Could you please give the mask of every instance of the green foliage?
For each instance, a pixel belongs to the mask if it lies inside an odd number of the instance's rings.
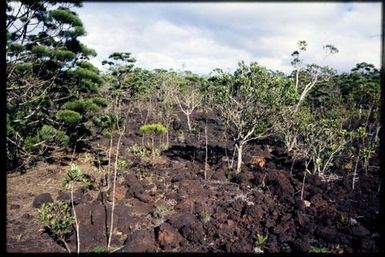
[[[39,132],[40,138],[43,140],[49,141],[53,140],[57,133],[57,131],[53,126],[49,125],[43,125],[43,126]]]
[[[27,136],[27,137],[24,142],[24,148],[27,150],[32,150],[35,146],[38,142],[39,144],[39,138],[35,136]]]
[[[38,57],[42,57],[49,56],[51,52],[49,48],[45,46],[41,45],[36,45],[32,47],[32,53],[38,56]]]
[[[58,140],[60,145],[64,147],[67,147],[69,144],[70,138],[66,133],[62,131],[58,131],[57,135],[56,136]]]
[[[331,253],[330,250],[324,247],[319,247],[311,246],[310,251],[309,249],[309,253]]]
[[[101,246],[95,246],[92,250],[93,253],[107,253],[108,251],[109,250],[105,247]]]
[[[76,58],[76,54],[69,50],[65,49],[54,49],[52,52],[51,56],[56,59],[62,61],[70,61]]]
[[[32,71],[33,65],[32,67],[32,63],[20,63],[22,64],[17,64],[15,65],[15,69],[18,74],[23,75],[27,73],[28,72]]]
[[[66,182],[64,183],[69,183],[73,181],[79,181],[82,177],[83,175],[80,169],[77,165],[71,163],[67,173],[64,180]]]
[[[8,51],[13,54],[17,54],[20,53],[25,50],[25,47],[23,45],[16,43],[14,44],[9,44],[8,47],[7,51]]]
[[[82,173],[79,167],[75,164],[71,163],[66,175],[64,179],[64,185],[68,188],[75,182],[79,182],[82,188],[85,189],[94,189],[96,188],[96,184],[92,181],[90,177]]]
[[[46,225],[49,230],[58,238],[62,240],[66,240],[64,239],[71,234],[71,226],[74,222],[74,218],[70,213],[70,209],[68,203],[61,201],[56,201],[51,203],[44,203],[38,210],[38,220],[45,225]]]
[[[129,164],[130,166],[130,161],[128,160],[122,159],[118,159],[117,164],[119,170],[123,170],[127,168],[128,168]]]
[[[205,223],[209,222],[211,217],[211,212],[210,214],[209,210],[205,209],[202,209],[199,213],[199,217],[202,222]]]
[[[167,205],[163,204],[157,204],[156,206],[155,204],[155,209],[154,213],[156,216],[160,216],[160,217],[164,215],[170,211],[170,209]]]
[[[80,121],[81,120],[81,116],[80,113],[70,110],[61,110],[57,112],[56,117],[59,120],[61,120],[67,124],[74,124]]]
[[[86,112],[98,112],[99,110],[98,105],[93,102],[94,101],[81,99],[82,100],[78,100],[67,102],[63,105],[63,108],[75,111],[81,114],[85,113]]]
[[[150,153],[147,149],[137,144],[133,144],[127,148],[127,152],[136,156],[145,157],[143,156],[148,156]]]
[[[100,78],[99,74],[98,74],[93,70],[87,69],[80,67],[78,67],[73,73],[74,76],[84,79],[87,79],[91,81],[96,83],[100,83],[101,82],[101,78]]]
[[[53,18],[59,22],[61,23],[68,24],[75,26],[82,26],[82,23],[80,19],[72,12],[69,9],[65,8],[62,8],[51,11],[49,14],[49,18]]]
[[[91,56],[95,56],[96,52],[79,42],[79,37],[85,34],[85,30],[79,17],[71,8],[79,4],[59,2],[37,2],[33,4],[24,3],[15,5],[7,1],[7,43],[6,62],[7,90],[7,113],[9,121],[7,125],[7,135],[14,144],[7,144],[7,152],[9,157],[7,169],[29,163],[48,155],[54,145],[61,147],[69,146],[80,138],[86,139],[92,135],[92,130],[89,113],[98,112],[106,105],[101,101],[88,100],[100,95],[98,91],[102,81],[98,69],[86,60]],[[67,104],[68,109],[64,107],[69,98],[72,102],[75,95],[77,99],[84,99],[86,104],[77,102]],[[84,108],[84,113],[76,110]]]
[[[114,127],[113,126],[116,121],[116,116],[115,116],[108,114],[103,114],[105,115],[95,116],[92,118],[92,122],[93,122],[95,126],[102,128]]]
[[[162,124],[158,123],[156,124],[148,124],[142,125],[139,129],[139,131],[143,134],[156,134],[160,135],[165,133],[167,132],[167,128],[165,128]]]
[[[262,234],[257,234],[257,235],[255,243],[257,247],[264,248],[267,242],[267,236],[261,235]]]
[[[105,98],[99,97],[95,97],[92,99],[93,103],[94,103],[99,106],[103,107],[107,107],[108,105],[108,100]]]

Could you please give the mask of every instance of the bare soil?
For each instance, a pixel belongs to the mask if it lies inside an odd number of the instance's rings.
[[[252,143],[245,148],[244,164],[241,173],[236,176],[231,175],[227,167],[232,155],[230,141],[214,115],[208,117],[209,161],[208,180],[204,179],[205,143],[203,114],[193,115],[195,129],[192,133],[188,133],[182,114],[173,125],[170,141],[170,148],[154,159],[132,155],[125,149],[135,143],[142,145],[142,137],[137,131],[141,122],[139,116],[133,115],[127,122],[127,128],[121,149],[121,159],[130,160],[129,166],[118,173],[114,229],[112,240],[113,248],[121,252],[255,252],[257,234],[267,236],[267,243],[260,248],[265,252],[307,252],[313,247],[325,248],[334,253],[359,253],[378,252],[380,247],[379,222],[379,193],[380,177],[378,168],[370,168],[367,174],[360,170],[355,190],[351,189],[351,175],[341,167],[335,172],[341,178],[327,182],[316,176],[307,176],[304,196],[305,202],[300,200],[303,175],[303,168],[300,161],[295,162],[290,175],[292,160],[278,143],[271,139]],[[69,164],[54,162],[50,164],[40,162],[25,174],[7,174],[7,252],[66,252],[65,247],[53,240],[36,218],[38,209],[32,206],[35,198],[43,193],[50,193],[53,199],[62,198],[62,181]],[[87,193],[78,191],[76,197],[76,209],[80,225],[81,251],[90,252],[97,246],[106,246],[107,240],[106,232],[109,225],[112,193],[95,190]],[[85,161],[80,152],[74,162],[86,173],[95,177],[99,183],[103,178],[96,162]],[[105,150],[101,163],[105,162],[109,140],[101,138],[94,144]],[[76,237],[74,232],[67,240],[72,250],[76,251]],[[265,163],[262,168],[254,163],[255,156],[263,156]],[[377,157],[373,165],[379,165]]]

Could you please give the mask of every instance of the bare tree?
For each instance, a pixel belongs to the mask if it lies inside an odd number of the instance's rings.
[[[297,50],[292,53],[293,58],[292,64],[295,69],[295,89],[299,95],[299,99],[296,105],[294,112],[297,112],[300,106],[303,102],[306,97],[316,84],[323,81],[327,81],[332,75],[332,70],[329,68],[314,64],[309,65],[305,65],[302,59],[299,58],[300,54],[307,50],[307,41],[299,41],[298,44],[299,50]],[[321,64],[322,65],[327,56],[338,53],[338,49],[334,46],[329,44],[322,47],[326,52],[322,61]]]
[[[233,74],[227,74],[220,70],[217,70],[219,74],[211,78],[214,83],[213,93],[216,93],[217,103],[217,107],[234,143],[234,149],[237,153],[237,161],[236,174],[240,173],[241,169],[243,152],[245,145],[250,141],[268,136],[273,130],[272,122],[274,121],[272,113],[279,108],[282,88],[282,80],[272,74],[265,68],[256,63],[252,63],[248,66],[241,62],[238,69]]]
[[[187,86],[182,88],[179,92],[175,97],[175,99],[178,105],[182,112],[186,115],[188,128],[191,133],[192,128],[191,119],[191,115],[197,107],[201,106],[203,97],[198,87],[198,84],[193,81],[189,82],[188,82]]]

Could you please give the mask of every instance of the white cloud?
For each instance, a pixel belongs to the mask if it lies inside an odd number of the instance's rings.
[[[354,67],[356,63],[365,61],[380,66],[381,32],[381,3],[353,3],[349,4],[337,3],[147,3],[86,3],[83,8],[77,10],[89,34],[81,40],[86,44],[97,51],[99,55],[93,62],[98,63],[114,51],[130,51],[137,60],[137,65],[147,68],[165,68],[182,69],[182,65],[193,72],[208,73],[217,67],[226,70],[233,70],[239,61],[257,61],[268,68],[286,72],[290,72],[290,55],[295,48],[298,40],[307,40],[309,44],[305,57],[307,61],[319,63],[323,58],[322,45],[330,43],[340,48],[339,54],[329,58],[324,63],[341,71],[347,71]]]

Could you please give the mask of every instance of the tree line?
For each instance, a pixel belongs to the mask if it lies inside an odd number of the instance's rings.
[[[85,35],[85,29],[79,17],[71,8],[81,4],[71,3],[21,2],[7,2],[7,33],[6,66],[7,86],[7,170],[11,171],[26,168],[38,160],[51,158],[50,153],[56,150],[71,153],[93,141],[98,134],[108,137],[112,145],[112,136],[122,130],[125,119],[130,112],[139,113],[142,122],[139,126],[151,123],[159,123],[164,126],[165,144],[168,148],[170,128],[178,111],[183,114],[189,132],[193,130],[192,114],[198,110],[217,113],[222,125],[227,131],[233,143],[233,159],[229,166],[236,174],[241,171],[244,146],[251,141],[271,136],[284,144],[288,153],[297,159],[305,160],[307,170],[313,174],[323,175],[332,171],[336,160],[341,158],[346,160],[346,167],[356,173],[359,166],[367,170],[370,165],[370,159],[378,148],[380,93],[380,71],[370,64],[363,62],[358,64],[348,72],[340,74],[330,67],[317,64],[306,64],[301,56],[307,47],[307,41],[298,41],[298,48],[292,52],[292,73],[288,75],[267,69],[256,62],[246,63],[241,61],[234,72],[226,72],[217,68],[208,75],[198,75],[188,71],[176,71],[160,69],[148,70],[135,65],[135,60],[130,52],[114,52],[102,63],[109,71],[103,74],[88,60],[97,53],[80,42],[79,38]],[[338,53],[338,49],[331,45],[324,45],[325,57]]]

